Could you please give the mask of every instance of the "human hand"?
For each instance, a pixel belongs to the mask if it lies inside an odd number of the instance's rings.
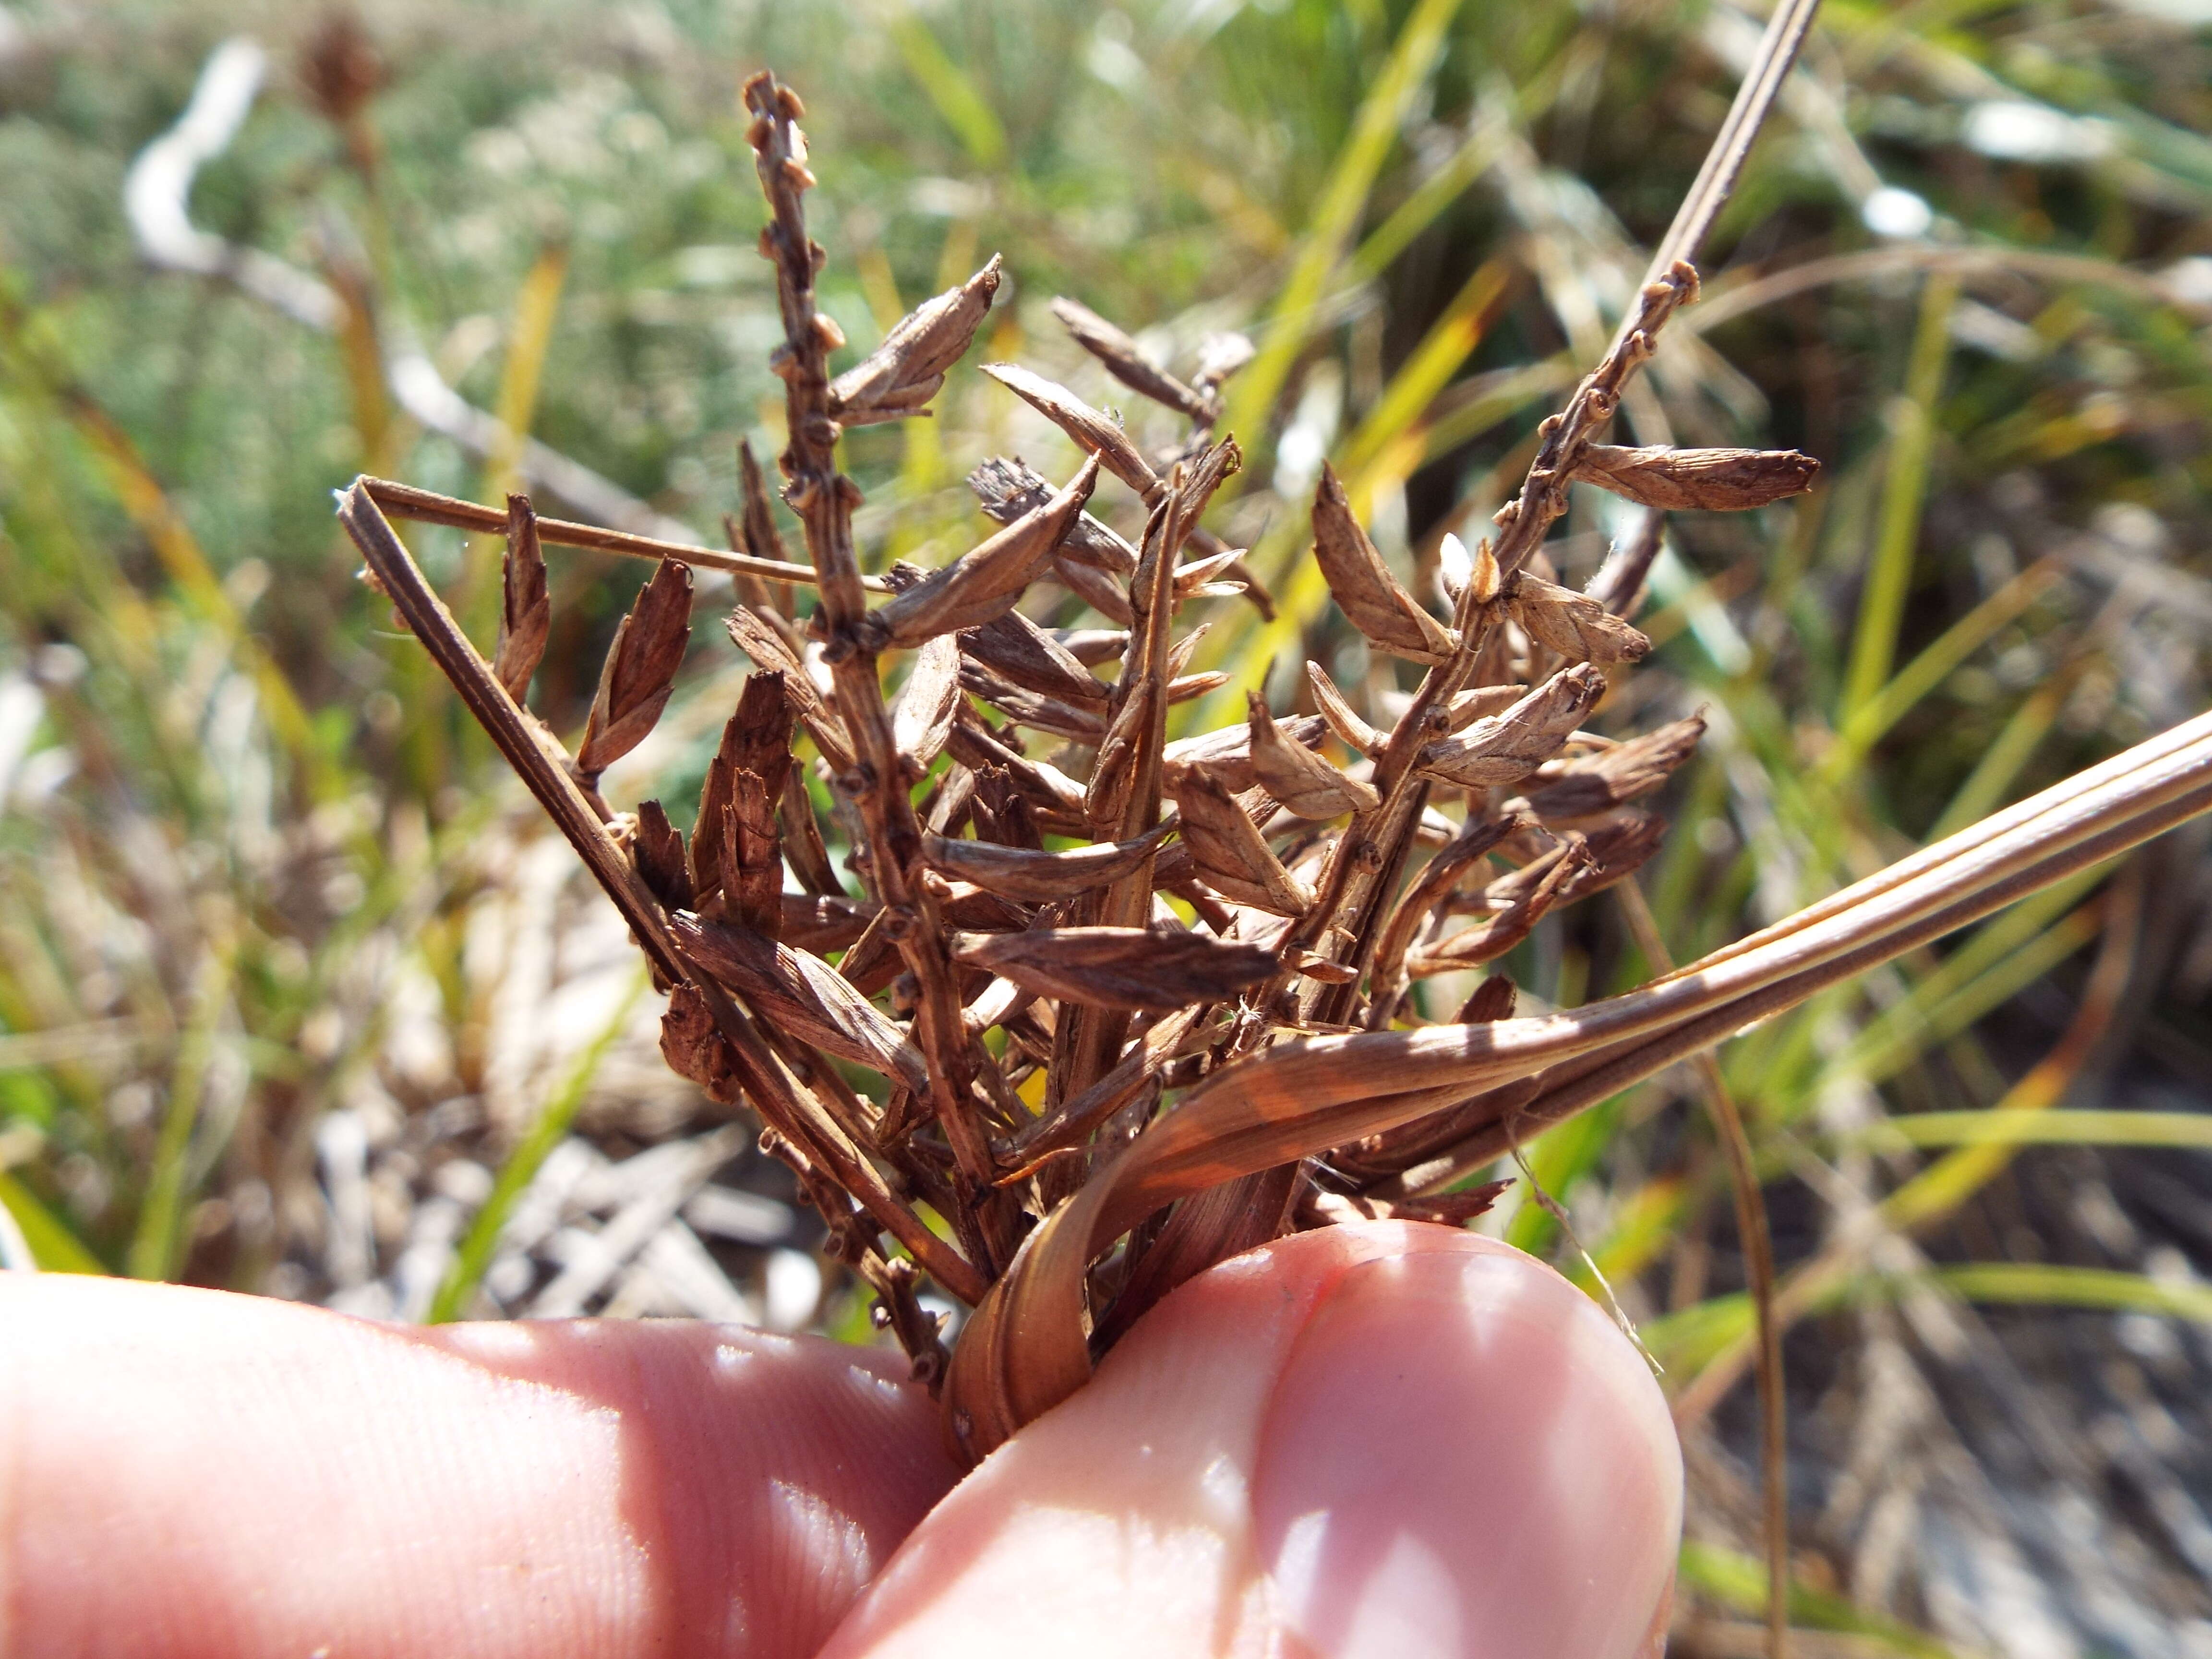
[[[1102,1364],[1097,1380],[963,1480],[941,1448],[935,1409],[890,1354],[696,1323],[586,1321],[400,1328],[272,1301],[109,1280],[0,1273],[0,1654],[265,1656],[625,1655],[1142,1656],[1153,1659],[1285,1652],[1333,1659],[1625,1659],[1660,1651],[1680,1511],[1680,1460],[1663,1401],[1637,1354],[1592,1304],[1549,1270],[1500,1244],[1438,1227],[1376,1223],[1302,1233],[1212,1270],[1157,1308]]]

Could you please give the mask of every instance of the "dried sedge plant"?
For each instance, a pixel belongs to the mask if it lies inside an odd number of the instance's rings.
[[[1097,1354],[1176,1284],[1283,1231],[1372,1216],[1464,1223],[1496,1190],[1458,1187],[1526,1137],[1846,978],[2120,850],[2212,804],[2212,721],[2185,726],[1705,959],[1618,998],[1536,1018],[1515,1018],[1511,981],[1486,976],[1449,1024],[1411,1024],[1410,981],[1496,963],[1545,916],[1627,878],[1659,844],[1662,823],[1639,805],[1695,749],[1696,719],[1617,742],[1588,729],[1611,680],[1650,648],[1631,622],[1666,510],[1753,507],[1808,487],[1817,464],[1796,453],[1613,447],[1596,441],[1670,315],[1698,294],[1688,262],[1778,85],[1811,7],[1784,12],[1632,317],[1559,416],[1492,539],[1455,556],[1452,615],[1434,617],[1396,580],[1328,472],[1314,502],[1312,551],[1343,614],[1375,649],[1427,667],[1409,707],[1385,726],[1309,664],[1318,717],[1278,718],[1255,696],[1243,724],[1170,742],[1169,710],[1224,678],[1191,672],[1178,613],[1249,581],[1200,520],[1240,453],[1218,422],[1223,384],[1251,354],[1243,341],[1216,342],[1187,382],[1147,360],[1121,330],[1064,301],[1058,314],[1115,379],[1188,420],[1183,442],[1157,457],[1062,387],[1009,364],[987,371],[1068,434],[1090,458],[1058,485],[1012,459],[985,461],[969,480],[997,532],[942,568],[863,575],[836,445],[848,427],[921,415],[991,307],[999,262],[915,310],[855,368],[831,374],[841,331],[817,307],[800,100],[764,73],[745,84],[786,340],[771,362],[788,392],[782,498],[804,526],[806,562],[787,558],[750,454],[728,554],[539,518],[520,495],[501,512],[365,477],[344,492],[340,514],[371,574],[623,913],[668,999],[662,1046],[671,1065],[720,1103],[749,1104],[914,1363],[942,1398],[950,1440],[972,1461],[1085,1382]],[[685,651],[695,567],[730,572],[740,598],[726,628],[754,666],[711,763],[688,842],[657,801],[612,813],[597,780],[653,727]],[[522,706],[549,633],[545,543],[640,555],[659,562],[612,643],[575,753]],[[506,534],[505,605],[489,661],[465,639],[392,529],[386,514]],[[1579,593],[1554,581],[1541,544],[1580,480],[1645,505],[1643,527]],[[1105,626],[1050,629],[1018,607],[1045,580],[1079,595]],[[805,787],[810,746],[866,896],[846,890]],[[1134,545],[1085,510],[1103,471],[1146,505]],[[923,1276],[974,1310],[949,1358],[916,1291]],[[879,1094],[850,1086],[846,1065],[878,1074]],[[886,663],[905,656],[902,690],[885,698]]]

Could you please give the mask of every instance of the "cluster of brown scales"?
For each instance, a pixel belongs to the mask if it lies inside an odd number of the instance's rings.
[[[814,300],[823,252],[805,232],[806,155],[797,95],[763,74],[744,87],[786,337],[771,365],[788,389],[781,498],[803,525],[806,562],[787,560],[750,453],[728,554],[538,518],[521,496],[504,514],[372,479],[345,492],[340,515],[386,594],[621,909],[669,999],[662,1043],[670,1064],[720,1103],[748,1104],[829,1228],[824,1249],[862,1277],[971,1460],[1082,1384],[1097,1354],[1172,1287],[1212,1263],[1287,1231],[1384,1215],[1462,1224],[1496,1189],[1463,1185],[1521,1139],[1741,1028],[2201,806],[2204,757],[2172,734],[2159,786],[2087,787],[2036,815],[2021,807],[1685,971],[1589,1007],[1516,1019],[1512,982],[1488,975],[1447,1024],[1411,1024],[1410,981],[1494,963],[1547,915],[1625,879],[1656,849],[1662,825],[1638,805],[1694,750],[1695,718],[1620,741],[1589,730],[1609,678],[1650,648],[1630,623],[1667,509],[1753,507],[1808,487],[1817,464],[1794,453],[1607,447],[1595,441],[1668,316],[1698,286],[1686,262],[1662,264],[1612,349],[1551,421],[1522,490],[1471,556],[1450,546],[1451,615],[1437,617],[1401,586],[1328,473],[1313,503],[1312,552],[1340,608],[1373,649],[1425,667],[1418,689],[1386,724],[1308,665],[1316,715],[1279,718],[1255,696],[1243,723],[1170,741],[1170,710],[1226,678],[1193,672],[1183,611],[1235,595],[1264,605],[1240,558],[1200,524],[1239,451],[1218,426],[1223,385],[1252,354],[1240,337],[1214,339],[1188,381],[1149,362],[1118,328],[1065,301],[1058,314],[1116,379],[1188,421],[1172,453],[1146,454],[1105,415],[1026,369],[987,368],[1088,453],[1075,477],[1058,485],[1013,459],[986,460],[969,480],[997,532],[942,568],[864,575],[851,526],[860,493],[835,460],[844,428],[921,415],[992,306],[999,262],[909,314],[864,362],[833,375],[842,335]],[[613,813],[597,780],[653,726],[686,651],[696,566],[729,571],[739,598],[726,629],[754,666],[712,762],[688,842],[658,801]],[[617,634],[574,754],[523,707],[548,636],[546,542],[641,554],[659,562]],[[506,532],[505,610],[489,660],[460,633],[385,514]],[[1581,592],[1558,585],[1540,545],[1579,479],[1644,504],[1645,518]],[[921,1276],[972,1309],[951,1356],[915,1292]],[[1103,471],[1143,504],[1133,542],[1089,511]],[[810,767],[835,801],[828,830],[809,795]],[[878,1074],[879,1089],[855,1090],[845,1066]]]

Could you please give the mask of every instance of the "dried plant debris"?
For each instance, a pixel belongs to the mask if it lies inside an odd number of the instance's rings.
[[[1109,374],[1127,386],[1208,428],[1219,416],[1216,401],[1176,379],[1146,356],[1133,337],[1078,302],[1063,297],[1052,301],[1052,311],[1073,337],[1104,365]]]
[[[617,629],[577,755],[577,770],[592,779],[642,740],[656,723],[671,694],[689,641],[693,579],[688,566],[665,559],[638,595],[635,604]],[[526,588],[527,577],[518,574],[509,588]],[[535,535],[526,538],[534,550]]]
[[[1355,515],[1334,470],[1325,465],[1313,511],[1313,551],[1334,598],[1348,620],[1376,649],[1425,663],[1440,663],[1453,656],[1456,645],[1452,633],[1427,613],[1396,580]]]
[[[1192,1006],[1234,1000],[1240,993],[1267,978],[1278,967],[1275,955],[1261,947],[1172,927],[1081,927],[964,937],[956,941],[955,959],[1000,974],[1027,989],[1070,1003],[1117,1008],[1168,1011]]]
[[[1794,451],[1773,452],[1730,448],[1680,449],[1661,446],[1632,448],[1592,444],[1582,453],[1573,476],[1645,506],[1668,510],[1742,510],[1761,507],[1812,489],[1820,469],[1818,460]]]
[[[508,496],[507,555],[503,563],[501,618],[495,659],[495,675],[517,703],[526,701],[529,685],[544,654],[550,626],[550,604],[546,570],[535,515],[526,496]]]
[[[1694,752],[1706,725],[1701,714],[1674,721],[1625,743],[1568,761],[1550,763],[1538,769],[1528,796],[1530,809],[1547,825],[1566,824],[1596,816],[1659,788]]]
[[[1241,453],[1217,424],[1222,385],[1252,354],[1239,337],[1217,337],[1180,380],[1112,323],[1065,301],[1059,317],[1115,378],[1189,423],[1157,465],[1114,418],[1017,365],[987,369],[1087,452],[1072,478],[994,457],[969,478],[991,533],[935,569],[865,574],[836,446],[847,426],[919,416],[985,320],[1000,283],[999,260],[915,311],[865,361],[832,375],[842,336],[817,307],[799,100],[764,73],[744,86],[785,337],[772,362],[787,395],[781,495],[800,525],[807,563],[790,563],[749,451],[731,553],[652,544],[659,563],[617,632],[574,756],[520,707],[549,636],[543,526],[520,497],[504,514],[368,479],[344,493],[340,515],[380,586],[611,896],[668,997],[664,1054],[714,1102],[745,1105],[944,1405],[951,1443],[974,1459],[1084,1382],[1100,1346],[1182,1277],[1279,1231],[1384,1214],[1462,1224],[1496,1189],[1452,1190],[1526,1136],[1821,990],[2132,844],[2212,804],[2212,721],[2180,727],[1682,971],[1585,1007],[1516,1018],[1512,982],[1489,968],[1553,914],[1634,874],[1664,833],[1646,802],[1697,750],[1700,717],[1601,736],[1609,684],[1652,647],[1628,620],[1669,511],[1753,508],[1808,487],[1816,465],[1799,455],[1599,444],[1671,313],[1697,295],[1689,254],[1733,172],[1692,200],[1612,347],[1553,418],[1493,538],[1448,550],[1449,616],[1431,614],[1391,572],[1334,471],[1323,470],[1311,508],[1312,558],[1345,617],[1376,652],[1422,665],[1413,693],[1350,692],[1308,664],[1316,713],[1293,716],[1250,696],[1240,717],[1169,740],[1170,709],[1245,665],[1200,661],[1189,614],[1246,583],[1238,556],[1200,524]],[[727,634],[754,666],[713,757],[688,839],[658,801],[617,815],[597,794],[599,775],[653,728],[686,656],[695,562],[740,582]],[[507,529],[504,599],[491,659],[465,638],[383,514]],[[1555,584],[1541,546],[1579,480],[1645,504],[1643,524],[1583,594]],[[915,1288],[923,1279],[973,1310],[948,1360]],[[611,533],[560,525],[562,543],[643,552]]]
[[[942,386],[946,371],[965,354],[976,331],[989,311],[1001,281],[1000,260],[996,255],[965,283],[921,305],[895,325],[873,354],[832,382],[830,397],[830,410],[841,425],[849,426],[927,415],[927,404]]]

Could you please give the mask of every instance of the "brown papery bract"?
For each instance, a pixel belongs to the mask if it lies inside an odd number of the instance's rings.
[[[577,756],[577,769],[587,777],[594,777],[648,735],[669,698],[689,641],[693,580],[690,568],[673,560],[663,560],[617,629],[608,653]]]
[[[528,687],[544,655],[550,625],[550,605],[545,565],[535,514],[526,496],[508,496],[508,526],[502,574],[502,610],[494,665],[496,678],[518,705],[525,701]]]
[[[1681,449],[1664,446],[1630,448],[1592,444],[1582,453],[1573,476],[1645,506],[1668,510],[1735,511],[1758,507],[1812,489],[1820,470],[1819,461],[1795,451],[1762,451],[1731,448]]]
[[[1219,412],[1213,402],[1152,362],[1127,333],[1078,302],[1063,297],[1053,301],[1051,308],[1066,331],[1123,384],[1201,424],[1210,426]]]
[[[1355,515],[1334,469],[1325,465],[1313,509],[1314,555],[1337,602],[1352,624],[1376,648],[1421,662],[1439,662],[1453,656],[1455,636],[1421,608],[1396,580]]]
[[[1172,1010],[1200,1003],[1227,1000],[1267,977],[1278,965],[1273,953],[1256,945],[1236,943],[1178,929],[1093,927],[963,937],[954,945],[957,959],[997,973],[1027,988],[1070,1002],[1133,1010]]]
[[[964,283],[925,302],[892,327],[875,352],[831,383],[830,408],[842,425],[852,425],[893,420],[926,413],[928,402],[941,387],[945,372],[963,356],[988,312],[1001,281],[1000,258],[995,255]]]

